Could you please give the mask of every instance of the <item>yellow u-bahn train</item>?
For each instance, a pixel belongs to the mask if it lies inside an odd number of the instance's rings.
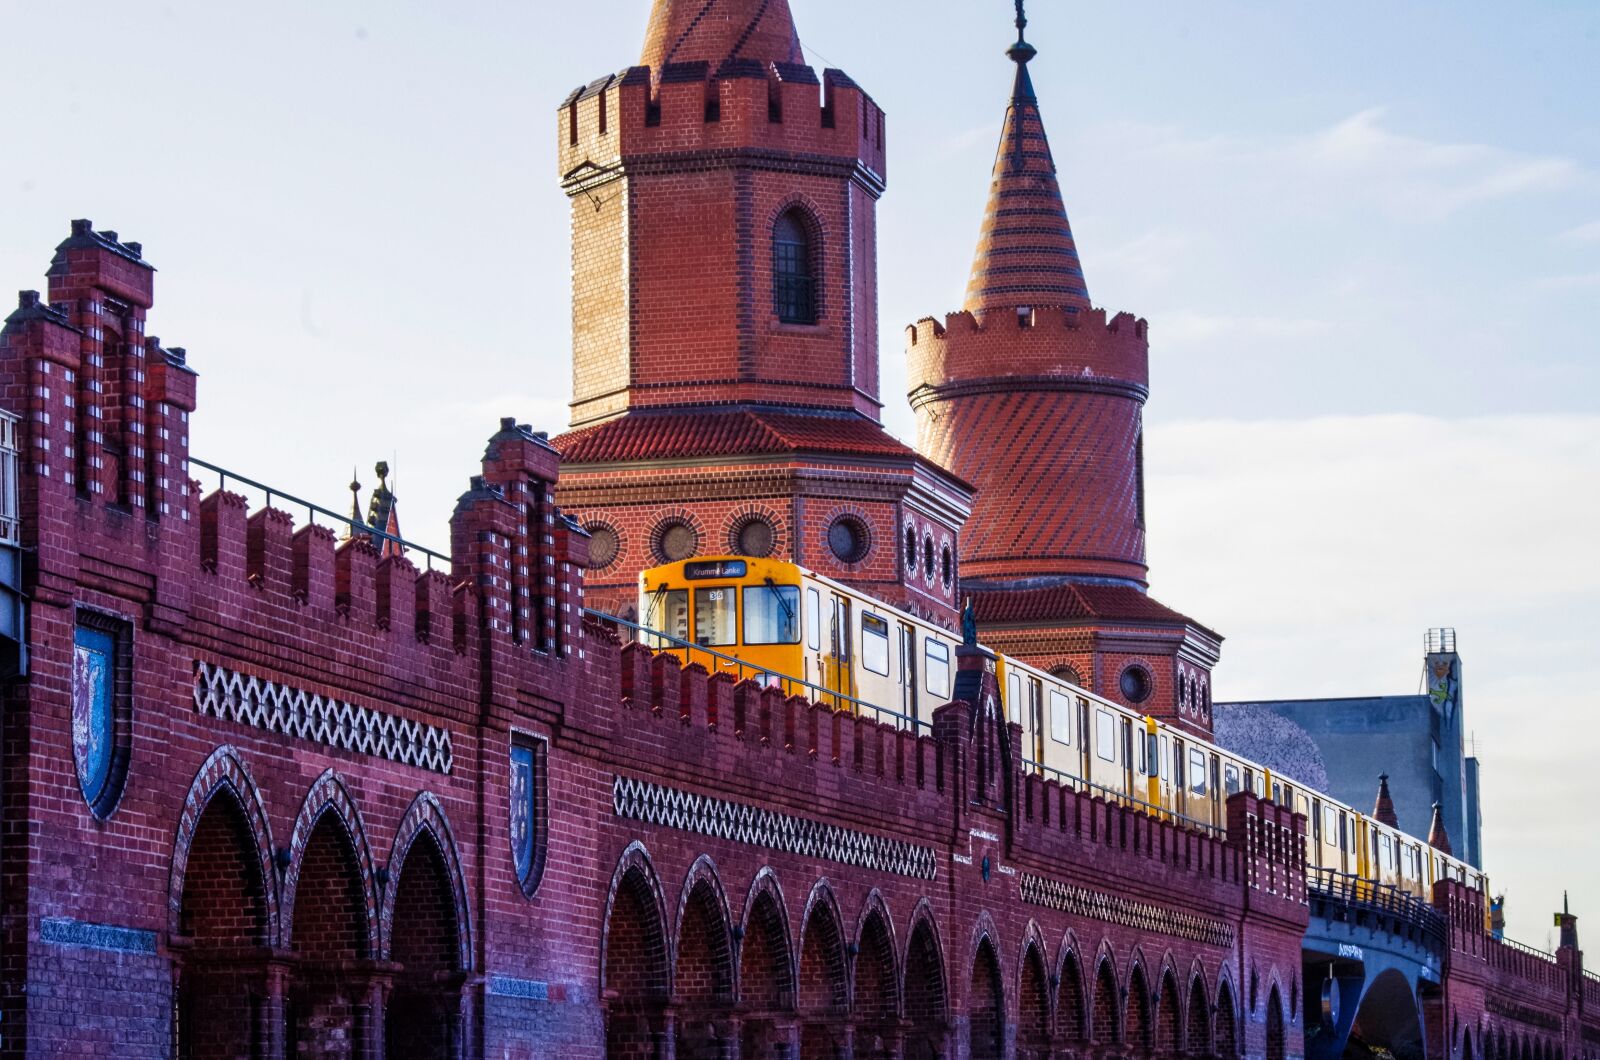
[[[905,727],[925,726],[935,708],[949,701],[953,691],[958,638],[929,623],[790,562],[728,556],[690,559],[652,568],[641,573],[639,633],[645,644],[716,672],[728,672]],[[1475,887],[1487,902],[1488,880],[1479,870],[1284,775],[1017,660],[999,654],[996,669],[1006,716],[1023,729],[1024,767],[1081,790],[1214,830],[1225,828],[1225,799],[1248,789],[1305,815],[1308,868],[1355,877],[1427,898],[1436,879],[1453,878]]]

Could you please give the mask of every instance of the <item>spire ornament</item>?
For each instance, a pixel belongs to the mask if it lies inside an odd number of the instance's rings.
[[[1009,57],[1020,66],[1027,63],[1036,56],[1037,50],[1025,40],[1025,30],[1028,23],[1025,13],[1024,0],[1015,0],[1016,16],[1015,24],[1018,32],[1017,42],[1006,52]]]

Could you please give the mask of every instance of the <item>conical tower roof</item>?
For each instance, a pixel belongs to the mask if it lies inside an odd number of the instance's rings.
[[[726,60],[743,59],[765,62],[803,63],[802,51],[787,0],[655,0],[640,64],[659,70],[672,63],[708,62],[713,72]]]
[[[1379,774],[1380,785],[1372,815],[1379,823],[1392,827],[1398,827],[1398,820],[1388,783],[1388,774]]]
[[[1037,52],[1025,39],[1026,18],[1018,1],[1018,40],[1007,53],[1017,65],[1016,77],[994,166],[989,201],[975,257],[964,308],[970,311],[1020,307],[1061,306],[1086,309],[1091,305],[1057,177],[1056,169],[1027,65]]]
[[[1441,805],[1435,801],[1432,807],[1432,818],[1428,840],[1430,846],[1447,855],[1452,855],[1452,848],[1442,817]]]

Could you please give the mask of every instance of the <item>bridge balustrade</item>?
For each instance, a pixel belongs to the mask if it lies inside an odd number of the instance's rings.
[[[1448,943],[1447,923],[1444,917],[1428,903],[1395,887],[1330,869],[1319,868],[1308,871],[1308,895],[1313,916],[1338,921],[1351,921],[1375,927],[1424,946],[1432,953],[1442,954]]]

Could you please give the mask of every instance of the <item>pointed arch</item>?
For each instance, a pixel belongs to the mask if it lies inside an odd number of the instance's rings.
[[[1000,1060],[1005,1051],[1005,1004],[1002,975],[997,947],[991,932],[992,925],[987,925],[979,933],[972,957],[967,1004],[969,1039],[968,1056],[973,1060]]]
[[[1103,1045],[1111,1045],[1122,1040],[1120,988],[1115,969],[1115,958],[1108,943],[1103,943],[1097,956],[1093,984],[1090,1027],[1091,1041]]]
[[[251,861],[261,881],[263,909],[263,944],[278,945],[280,937],[280,898],[272,858],[273,844],[269,820],[259,790],[234,747],[225,745],[216,748],[199,768],[185,797],[173,842],[172,860],[169,872],[168,932],[182,935],[183,893],[196,830],[204,814],[217,796],[222,795],[233,801],[246,828]]]
[[[825,878],[817,881],[808,897],[801,928],[800,949],[799,1004],[803,1013],[843,1013],[848,1008],[848,985],[842,915],[830,883]]]
[[[608,889],[602,924],[599,996],[603,999],[607,1055],[648,1055],[662,1031],[661,1011],[670,995],[671,958],[667,932],[664,893],[646,848],[636,841],[626,847],[619,858]]]
[[[395,841],[387,863],[390,875],[380,908],[381,953],[386,961],[392,952],[395,906],[401,880],[413,844],[420,838],[430,838],[443,862],[456,925],[457,968],[462,971],[472,971],[474,948],[472,944],[470,904],[458,849],[446,814],[437,796],[427,790],[417,794],[397,828]]]
[[[1023,942],[1019,960],[1016,990],[1017,1001],[1016,1055],[1019,1060],[1042,1060],[1049,1056],[1054,1023],[1053,1000],[1048,978],[1044,941],[1037,923],[1030,921]]]
[[[1286,1022],[1284,1017],[1283,1000],[1275,975],[1268,993],[1266,1019],[1266,1045],[1265,1056],[1266,1060],[1286,1060],[1287,1050]]]
[[[1181,1006],[1175,969],[1169,954],[1163,961],[1159,984],[1156,988],[1153,1025],[1153,1051],[1159,1055],[1175,1057],[1181,1055],[1183,1038],[1182,1032],[1186,1014]]]
[[[735,995],[735,976],[729,901],[714,862],[708,855],[700,855],[690,867],[680,891],[673,951],[673,1001],[679,1005],[731,1003]]]
[[[1085,971],[1079,956],[1079,947],[1075,936],[1070,930],[1062,942],[1056,966],[1055,1026],[1063,1041],[1076,1042],[1089,1040],[1089,1021],[1088,990],[1084,979]]]
[[[1125,996],[1123,1020],[1124,1026],[1122,1041],[1132,1049],[1149,1053],[1152,1048],[1153,1031],[1151,1009],[1151,992],[1142,954],[1136,949],[1130,960],[1130,965]]]
[[[907,938],[902,991],[906,1027],[905,1060],[925,1060],[947,1054],[946,1041],[948,1026],[948,992],[941,937],[928,900],[924,897],[913,912]]]
[[[367,957],[378,953],[377,906],[373,881],[374,867],[366,830],[356,804],[342,778],[331,766],[313,782],[304,799],[292,830],[289,842],[290,866],[285,875],[282,902],[282,936],[285,944],[293,940],[295,909],[306,864],[306,852],[317,830],[329,822],[333,824],[337,837],[346,843],[354,863],[352,867],[359,885],[364,925],[364,946]]]
[[[740,1055],[755,1057],[772,1055],[779,1044],[787,1044],[787,1033],[779,1029],[779,1017],[793,1011],[795,1003],[795,974],[786,905],[775,874],[770,867],[765,866],[757,872],[747,895],[741,920],[737,976],[740,1006],[742,1010]]]
[[[1191,972],[1187,1000],[1184,1036],[1188,1056],[1200,1058],[1213,1056],[1210,1010],[1204,968],[1197,959]]]
[[[1213,1023],[1213,1033],[1216,1055],[1224,1060],[1231,1060],[1239,1056],[1239,1016],[1238,1005],[1231,979],[1225,969],[1218,977],[1215,1016]]]
[[[855,936],[856,957],[854,963],[852,989],[852,1013],[857,1025],[857,1048],[872,1053],[875,1040],[888,1041],[899,1018],[900,1008],[898,954],[891,915],[881,892],[875,887],[869,892],[857,921]]]

